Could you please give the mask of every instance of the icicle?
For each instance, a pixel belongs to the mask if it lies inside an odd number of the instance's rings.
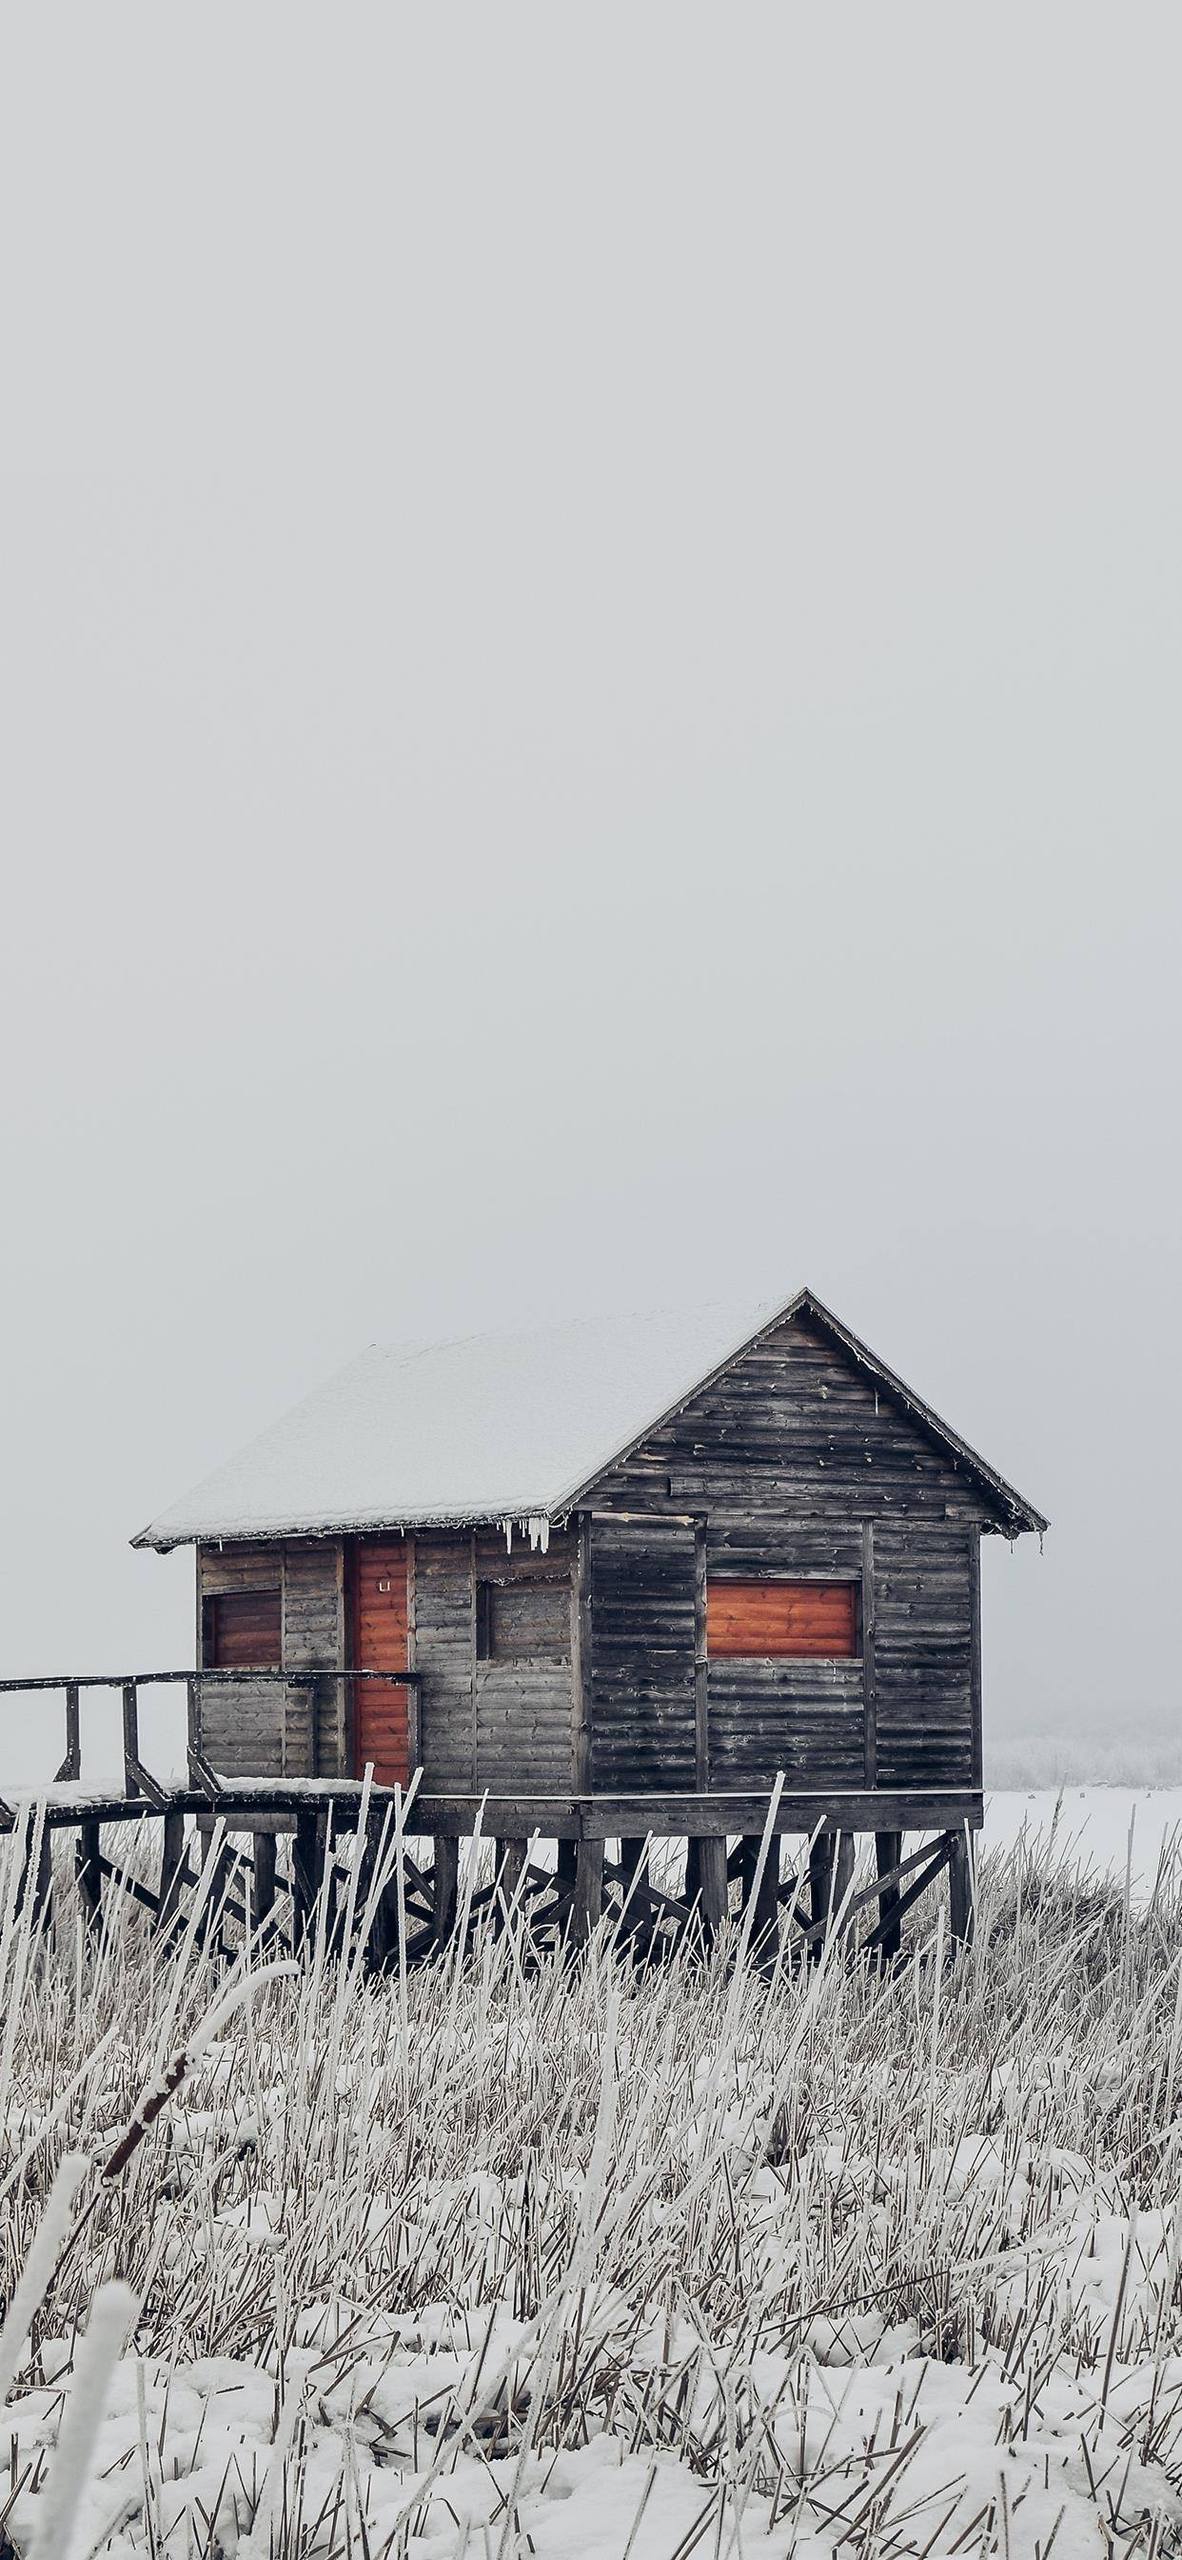
[[[511,1554],[512,1548],[513,1523],[511,1518],[506,1516],[501,1520],[500,1525],[505,1535],[507,1552]]]

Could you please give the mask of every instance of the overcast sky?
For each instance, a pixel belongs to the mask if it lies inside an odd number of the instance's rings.
[[[1168,1632],[1179,1548],[1179,289],[1181,20],[1175,6],[805,7],[268,8],[27,10],[8,17],[0,92],[3,1213],[0,1666],[5,1673],[190,1660],[193,1563],[128,1552],[142,1522],[364,1343],[592,1310],[815,1288],[1052,1519],[1045,1553],[986,1542],[986,1725],[1011,1731],[1174,1714],[1178,1681]]]

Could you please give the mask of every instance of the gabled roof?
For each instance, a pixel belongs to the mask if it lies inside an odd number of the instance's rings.
[[[679,1313],[581,1320],[530,1333],[477,1336],[422,1347],[369,1348],[142,1531],[132,1544],[164,1550],[195,1541],[246,1540],[386,1528],[499,1522],[551,1524],[584,1500],[596,1482],[781,1322],[806,1315],[955,1463],[986,1498],[1006,1532],[1045,1528],[1045,1521],[805,1289],[784,1306],[709,1306]]]

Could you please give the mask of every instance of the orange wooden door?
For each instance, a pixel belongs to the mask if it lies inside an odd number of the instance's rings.
[[[408,1555],[404,1540],[358,1540],[354,1550],[353,1595],[353,1665],[358,1669],[394,1672],[408,1668]],[[374,1680],[354,1682],[354,1771],[359,1777],[371,1762],[376,1784],[406,1784],[409,1778],[409,1743],[408,1692],[406,1686]]]

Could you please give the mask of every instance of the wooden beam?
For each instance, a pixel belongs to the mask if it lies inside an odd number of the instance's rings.
[[[273,1830],[253,1833],[253,1876],[250,1894],[250,1908],[253,1925],[257,1929],[266,1920],[274,1906],[276,1893],[277,1838]]]
[[[727,1915],[728,1892],[727,1885],[727,1843],[723,1836],[704,1838],[698,1843],[700,1908],[704,1931],[712,1937],[722,1925]]]
[[[878,1895],[880,1930],[879,1944],[884,1957],[895,1957],[899,1951],[901,1935],[898,1919],[899,1892],[895,1879],[902,1857],[902,1833],[896,1830],[881,1830],[875,1834],[876,1864],[879,1878]]]
[[[779,1835],[774,1832],[769,1837],[763,1871],[755,1888],[751,1943],[753,1950],[765,1961],[774,1961],[779,1951],[780,1935],[780,1890],[781,1844]],[[753,1842],[757,1861],[760,1842]]]
[[[71,1783],[79,1780],[81,1765],[80,1736],[80,1692],[78,1681],[66,1682],[65,1700],[66,1751],[53,1783]]]
[[[79,1825],[75,1854],[75,1878],[86,1930],[97,1938],[102,1926],[101,1895],[102,1886],[100,1825],[97,1820],[87,1819]]]
[[[894,1926],[929,1887],[948,1862],[951,1851],[951,1835],[946,1835],[937,1843],[928,1864],[899,1897],[894,1916]],[[862,1943],[862,1953],[871,1953],[881,1946],[883,1925],[881,1920]]]
[[[131,1797],[142,1793],[137,1780],[139,1760],[138,1705],[137,1681],[133,1679],[122,1682],[122,1726],[125,1792]]]
[[[577,1845],[575,1888],[571,1919],[572,1940],[577,1944],[584,1944],[598,1924],[602,1911],[604,1840],[584,1837]]]
[[[159,1891],[158,1926],[164,1930],[175,1917],[179,1906],[182,1883],[186,1868],[185,1819],[184,1813],[171,1809],[165,1813],[163,1824],[163,1839]]]
[[[440,1832],[434,1838],[434,1884],[433,1939],[436,1948],[440,1949],[448,1943],[454,1931],[458,1904],[458,1836]]]
[[[965,1946],[971,1942],[975,1925],[975,1878],[972,1852],[967,1834],[949,1835],[949,1893],[950,1933],[954,1946]]]
[[[311,1934],[314,1913],[323,1873],[323,1851],[319,1811],[304,1809],[297,1813],[292,1858],[292,1942],[297,1953],[307,1945]]]

